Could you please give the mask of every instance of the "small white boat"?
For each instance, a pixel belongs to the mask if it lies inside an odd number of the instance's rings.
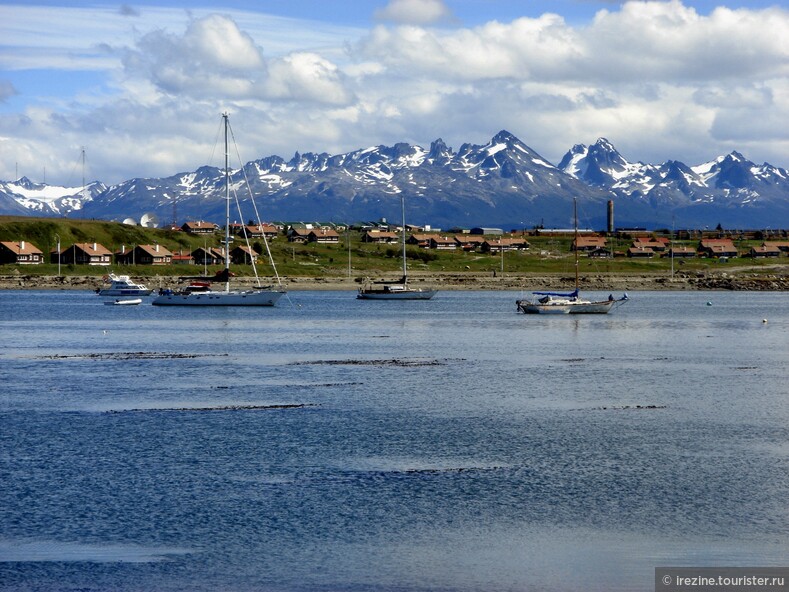
[[[606,314],[611,310],[629,299],[626,293],[620,298],[616,298],[611,294],[607,299],[594,301],[580,297],[579,289],[578,232],[577,200],[574,201],[575,239],[574,247],[575,259],[575,290],[569,293],[555,292],[533,292],[531,299],[516,300],[517,311],[526,314]]]
[[[606,314],[617,304],[628,300],[627,294],[616,300],[612,295],[606,300],[593,301],[581,298],[576,290],[571,293],[537,292],[533,292],[534,298],[530,300],[516,300],[517,311],[527,314]]]
[[[110,283],[109,287],[100,288],[97,292],[99,296],[146,296],[151,294],[154,289],[150,289],[143,284],[137,284],[131,280],[130,276],[126,275],[116,275],[111,273],[103,278],[105,282]]]
[[[142,303],[142,298],[136,298],[134,299],[121,299],[109,300],[104,302],[105,305],[138,305]]]

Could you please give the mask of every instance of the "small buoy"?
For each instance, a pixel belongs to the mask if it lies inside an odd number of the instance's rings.
[[[712,301],[707,301],[706,305],[708,306],[712,306]]]

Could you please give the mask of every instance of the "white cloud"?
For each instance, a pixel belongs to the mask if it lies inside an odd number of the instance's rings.
[[[272,61],[269,66],[269,77],[260,85],[263,95],[271,98],[341,105],[346,103],[351,99],[351,95],[344,86],[337,66],[317,54],[307,52],[303,53],[294,53],[277,60]]]
[[[390,0],[385,7],[376,11],[375,15],[378,20],[391,22],[423,25],[445,21],[451,19],[452,13],[442,0]]]
[[[159,30],[147,34],[139,40],[135,49],[127,51],[123,62],[131,76],[141,76],[150,80],[163,91],[170,94],[184,93],[194,96],[218,96],[243,97],[249,94],[255,82],[264,72],[264,62],[260,51],[248,35],[240,31],[231,19],[216,14],[191,22],[185,33],[181,35]]]

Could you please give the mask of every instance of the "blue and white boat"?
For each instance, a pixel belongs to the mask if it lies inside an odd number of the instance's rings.
[[[97,290],[98,296],[146,296],[151,294],[153,290],[142,284],[138,284],[132,281],[129,275],[117,275],[110,273],[104,277],[104,281],[109,283],[108,287],[101,288]]]

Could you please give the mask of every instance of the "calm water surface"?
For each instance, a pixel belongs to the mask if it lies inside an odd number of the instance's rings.
[[[789,566],[789,305],[788,293],[631,293],[632,300],[607,316],[561,317],[516,315],[514,292],[442,292],[430,302],[358,302],[350,292],[293,292],[274,309],[194,309],[104,306],[92,292],[4,292],[0,296],[0,590],[329,591],[652,590],[655,565]]]

